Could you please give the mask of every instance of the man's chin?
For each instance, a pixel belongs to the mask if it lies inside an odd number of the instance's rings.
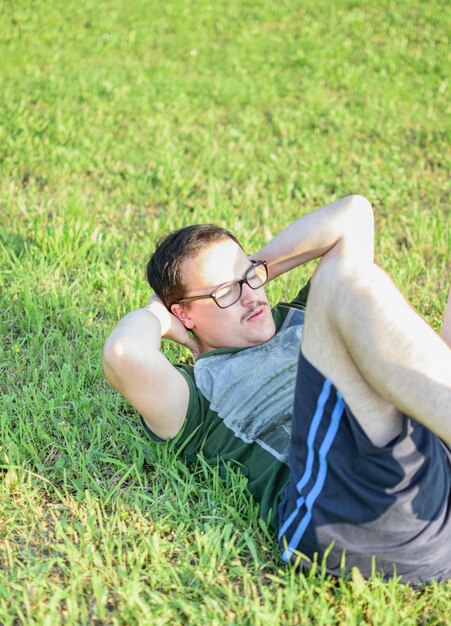
[[[246,337],[241,336],[236,343],[227,343],[227,346],[222,342],[214,347],[207,344],[201,344],[201,353],[205,353],[217,349],[240,349],[254,347],[267,342],[274,336],[276,331],[274,322],[271,317],[271,324],[268,324],[266,328],[254,329],[254,332],[248,333]]]
[[[275,334],[275,327],[273,324],[270,328],[266,329],[262,332],[258,333],[255,338],[252,342],[251,345],[255,346],[258,345],[265,343],[271,339]]]

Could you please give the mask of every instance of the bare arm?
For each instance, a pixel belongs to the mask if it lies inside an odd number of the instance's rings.
[[[153,297],[145,308],[134,311],[126,315],[114,329],[106,341],[103,353],[103,368],[107,379],[113,387],[125,397],[144,418],[153,432],[162,438],[174,437],[179,431],[185,418],[189,400],[189,385],[183,376],[160,351],[162,336],[168,337],[192,349],[194,354],[198,353],[197,345],[187,332],[185,328],[164,306],[158,298]]]
[[[276,237],[252,257],[268,261],[269,278],[272,279],[308,261],[322,256],[345,255],[352,262],[360,263],[373,262],[374,248],[373,238],[374,234],[373,214],[370,203],[363,196],[353,195],[336,201],[301,217],[279,233]]]

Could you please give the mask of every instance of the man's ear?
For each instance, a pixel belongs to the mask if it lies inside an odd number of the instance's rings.
[[[171,305],[170,310],[173,315],[189,330],[193,329],[195,325],[191,318],[189,314],[189,310],[185,307],[176,303]]]

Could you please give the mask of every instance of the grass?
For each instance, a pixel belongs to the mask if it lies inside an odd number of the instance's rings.
[[[449,283],[451,236],[447,186],[449,129],[445,123],[447,108],[447,30],[445,2],[324,0],[210,3],[201,1],[119,2],[18,0],[1,2],[0,203],[0,467],[0,624],[206,624],[445,624],[450,610],[450,584],[432,584],[420,593],[394,581],[331,580],[314,571],[306,576],[282,566],[274,538],[259,520],[257,506],[247,497],[244,479],[231,472],[226,483],[202,461],[187,469],[170,447],[158,447],[147,439],[133,410],[105,384],[99,363],[103,340],[122,314],[147,302],[144,263],[158,237],[173,228],[197,221],[214,221],[236,231],[248,249],[253,251],[300,214],[352,192],[367,195],[376,210],[378,261],[435,329],[439,329]],[[309,265],[269,285],[270,299],[289,298],[313,269]],[[169,343],[164,350],[173,359],[188,355]]]

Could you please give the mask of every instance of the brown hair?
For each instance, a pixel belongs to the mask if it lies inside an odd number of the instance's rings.
[[[234,235],[225,229],[212,224],[197,224],[173,231],[157,243],[157,247],[149,259],[146,270],[147,279],[151,287],[168,308],[178,300],[185,296],[185,285],[181,270],[183,262],[186,258],[194,257],[203,247],[209,244],[229,237],[242,248],[241,244]]]

